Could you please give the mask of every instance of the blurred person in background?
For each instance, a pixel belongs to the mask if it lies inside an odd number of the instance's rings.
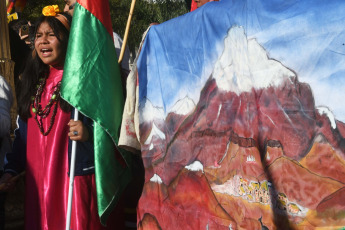
[[[31,23],[31,22],[23,18],[19,18],[21,19],[11,21],[9,24],[9,25],[19,36],[21,40],[24,40],[27,45],[32,49],[34,48],[33,45],[34,47],[33,41],[34,43],[34,27]]]

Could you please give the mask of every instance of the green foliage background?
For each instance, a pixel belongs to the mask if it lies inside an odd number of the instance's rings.
[[[142,35],[151,23],[161,23],[184,14],[188,12],[190,7],[190,0],[175,1],[167,0],[156,0],[155,3],[150,3],[146,0],[136,0],[136,2],[129,32],[127,44],[129,47],[132,54],[134,55],[138,48],[142,37]],[[122,37],[124,37],[125,29],[131,5],[131,0],[109,0],[113,30]],[[39,17],[44,6],[57,4],[62,11],[65,4],[63,0],[28,0],[23,12],[23,16],[24,18],[33,22]]]

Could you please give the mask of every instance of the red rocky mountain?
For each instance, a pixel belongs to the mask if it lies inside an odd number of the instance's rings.
[[[236,86],[232,85],[235,80],[229,80],[229,85],[221,84],[225,77],[232,77],[241,72],[236,69],[235,51],[231,50],[232,56],[224,59],[231,59],[230,71],[218,75],[217,66],[200,93],[199,101],[191,112],[184,115],[171,113],[164,120],[145,122],[141,124],[142,133],[141,140],[143,148],[142,153],[146,170],[146,182],[143,195],[140,202],[141,213],[145,213],[146,207],[156,211],[152,214],[161,227],[167,220],[158,219],[159,213],[167,210],[172,219],[181,218],[181,225],[189,226],[192,217],[178,217],[178,209],[184,207],[184,213],[208,216],[215,215],[222,219],[234,220],[240,226],[250,224],[256,226],[261,223],[274,227],[273,216],[277,214],[290,220],[291,225],[297,227],[302,223],[311,228],[318,218],[323,219],[327,226],[332,226],[332,213],[345,214],[344,205],[336,206],[333,211],[327,205],[336,205],[337,201],[344,198],[345,176],[345,124],[328,116],[316,109],[312,91],[308,84],[300,82],[294,72],[285,67],[278,61],[269,59],[266,53],[261,55],[264,50],[255,40],[247,40],[243,32],[235,30],[234,34],[229,33],[235,48],[241,44],[248,50],[248,58],[256,55],[258,60],[265,62],[265,72],[256,70],[258,65],[253,60],[248,62],[249,73],[238,77]],[[198,173],[199,177],[185,169],[197,161],[203,166],[204,174]],[[245,221],[239,214],[245,210],[245,205],[252,208]],[[254,84],[257,78],[269,79],[267,85]],[[165,134],[164,138],[150,135],[156,129]],[[237,82],[250,77],[252,82],[244,86]],[[150,181],[155,174],[161,178],[161,184]],[[217,205],[227,211],[214,213],[214,209]],[[237,207],[233,214],[230,207]],[[324,216],[318,216],[318,211],[322,212]],[[337,224],[345,223],[337,220]],[[286,220],[279,222],[285,224]],[[232,224],[233,229],[237,224]]]

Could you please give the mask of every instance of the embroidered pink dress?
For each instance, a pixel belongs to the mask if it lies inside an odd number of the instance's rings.
[[[25,225],[27,230],[58,230],[65,229],[67,206],[69,181],[68,172],[68,138],[70,114],[63,111],[58,107],[53,126],[50,132],[46,137],[42,135],[33,114],[28,120],[27,148],[26,179],[26,190]],[[75,230],[91,230],[106,229],[100,223],[97,212],[97,207],[95,183],[94,175],[75,176],[71,225],[70,229]],[[43,109],[47,105],[58,82],[61,81],[63,70],[52,68],[46,83],[45,89],[41,97],[41,104]],[[43,126],[45,131],[48,129],[53,111],[53,106],[48,117],[43,120]],[[114,226],[110,223],[108,227]]]

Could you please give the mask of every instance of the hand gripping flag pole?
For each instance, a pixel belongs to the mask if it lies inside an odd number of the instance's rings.
[[[69,184],[69,190],[68,197],[66,222],[66,226],[65,230],[70,230],[71,217],[71,213],[73,197],[74,179],[75,167],[76,151],[77,143],[76,141],[72,141],[72,149],[70,167],[70,174],[69,179],[70,177]],[[74,116],[74,121],[77,121],[79,113],[77,109],[75,109]]]

